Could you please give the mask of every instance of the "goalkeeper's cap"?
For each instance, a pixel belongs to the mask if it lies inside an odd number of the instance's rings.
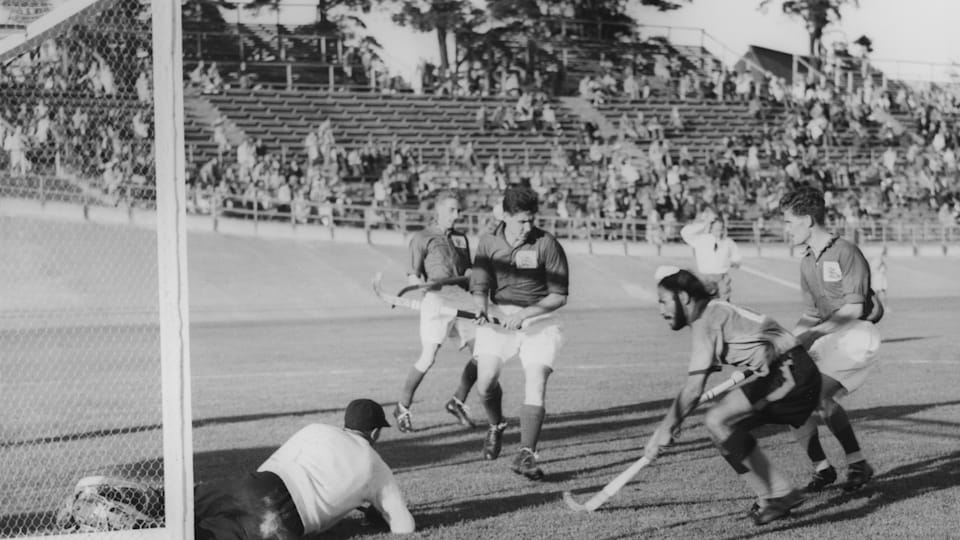
[[[346,408],[344,420],[344,427],[363,432],[368,432],[381,427],[390,427],[383,409],[379,403],[369,399],[357,399],[350,402]]]

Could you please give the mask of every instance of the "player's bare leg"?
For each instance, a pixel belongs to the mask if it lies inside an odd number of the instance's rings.
[[[441,344],[423,344],[420,356],[414,366],[409,370],[398,402],[393,414],[399,431],[404,432],[413,432],[412,419],[410,408],[416,391],[426,374],[435,362]]]
[[[753,407],[742,390],[736,389],[730,392],[707,412],[704,422],[715,444],[736,473],[740,475],[757,496],[757,503],[751,510],[749,514],[756,524],[760,525],[788,516],[791,510],[804,501],[800,492],[794,489],[792,483],[770,463],[766,456],[758,446],[755,438],[740,423],[753,413]]]
[[[502,414],[502,390],[498,381],[502,366],[502,360],[495,356],[478,356],[477,361],[477,392],[483,404],[489,423],[488,431],[484,441],[483,452],[484,458],[488,460],[496,459],[499,455],[502,447],[502,435],[507,426]]]
[[[445,410],[456,418],[460,424],[471,428],[476,427],[475,423],[470,417],[468,413],[468,409],[465,403],[470,391],[477,382],[478,374],[478,364],[476,359],[471,357],[462,370],[460,379],[460,383],[452,398],[445,405]],[[464,348],[469,351],[472,350],[473,341],[472,340],[464,344]]]
[[[538,467],[536,450],[545,414],[545,395],[548,379],[553,370],[549,367],[532,363],[524,364],[525,384],[525,400],[520,413],[521,440],[520,449],[512,465],[512,470],[532,480],[539,480],[543,478],[543,471]]]

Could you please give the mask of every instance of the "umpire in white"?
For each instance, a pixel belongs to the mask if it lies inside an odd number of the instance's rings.
[[[742,258],[736,243],[726,235],[726,227],[723,216],[718,215],[709,207],[703,212],[701,219],[683,227],[680,232],[682,239],[693,248],[699,276],[701,280],[716,297],[724,301],[730,301],[732,287],[729,273],[730,269],[739,267]]]
[[[321,424],[310,424],[292,436],[254,472],[239,478],[222,480],[198,485],[195,490],[195,540],[291,540],[330,529],[351,511],[367,504],[380,513],[393,533],[412,533],[415,524],[392,472],[373,448],[382,428],[389,426],[381,405],[369,399],[356,399],[346,409],[343,428]]]

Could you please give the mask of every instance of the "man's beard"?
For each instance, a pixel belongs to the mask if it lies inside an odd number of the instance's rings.
[[[674,312],[673,317],[670,322],[671,322],[671,330],[679,330],[685,327],[688,321],[687,317],[679,300],[678,294],[674,293]]]

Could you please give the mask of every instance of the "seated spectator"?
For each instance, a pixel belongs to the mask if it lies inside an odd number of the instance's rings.
[[[533,124],[533,104],[531,94],[521,92],[515,107],[515,119],[518,125],[529,125],[535,131]]]
[[[618,122],[618,131],[620,135],[631,140],[637,139],[638,135],[633,125],[626,112],[623,112]]]
[[[684,127],[683,121],[680,114],[678,107],[674,106],[671,111],[671,127],[675,130],[681,131]]]
[[[555,133],[562,131],[561,126],[558,121],[554,110],[550,103],[546,102],[543,107],[542,112],[542,121],[545,126]]]
[[[487,126],[487,111],[485,105],[481,103],[477,110],[476,115],[477,128],[480,133],[485,133]]]
[[[624,94],[628,99],[630,101],[635,101],[639,98],[640,92],[640,87],[632,71],[629,71],[623,83],[624,89]]]
[[[651,115],[650,119],[647,125],[647,129],[651,137],[655,139],[662,139],[664,136],[663,126],[659,122],[656,115]]]

